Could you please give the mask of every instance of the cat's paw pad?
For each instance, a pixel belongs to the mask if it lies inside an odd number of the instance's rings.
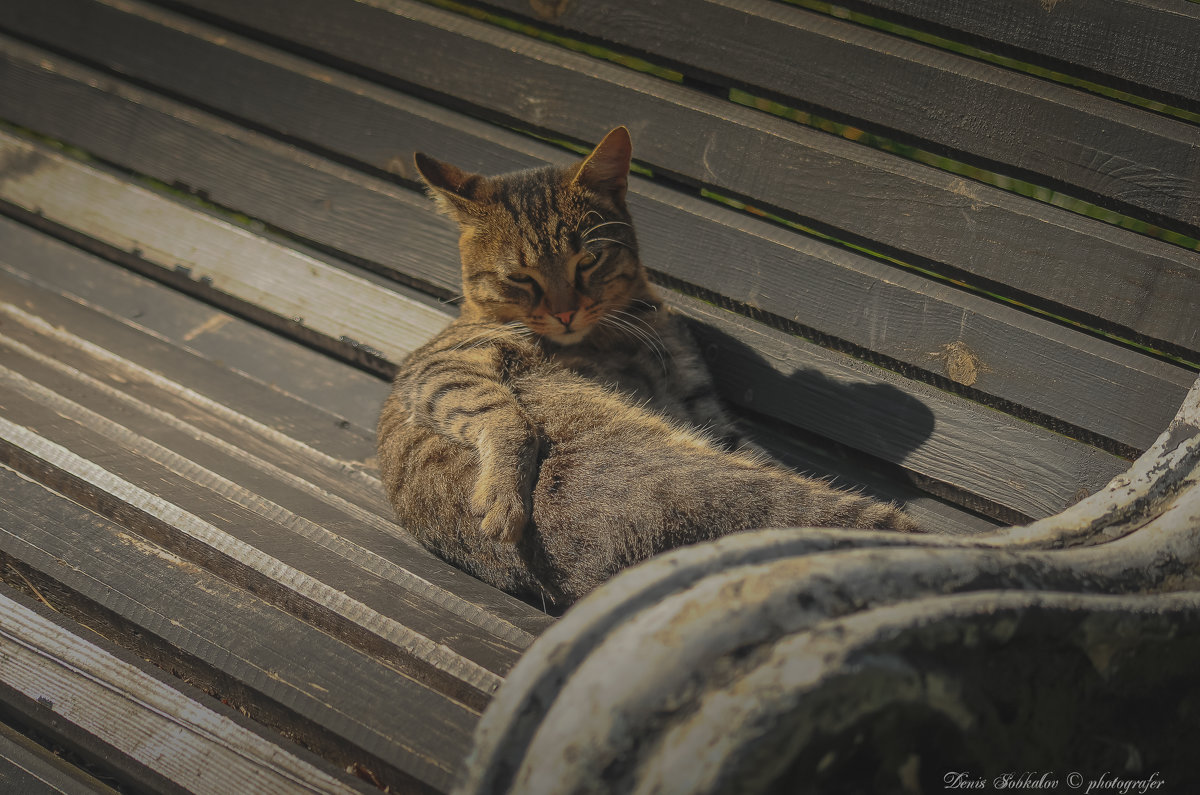
[[[518,542],[521,538],[529,517],[527,499],[513,483],[503,487],[492,479],[480,478],[472,495],[471,506],[475,515],[480,517],[480,529],[486,535],[498,541],[512,543]]]

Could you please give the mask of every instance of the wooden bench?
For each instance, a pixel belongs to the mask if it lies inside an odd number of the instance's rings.
[[[156,791],[245,792],[449,791],[535,791],[563,782],[721,791],[735,781],[890,791],[936,788],[965,759],[973,777],[1028,766],[1159,773],[1173,788],[1195,780],[1182,754],[1195,733],[1195,697],[1176,694],[1197,661],[1196,399],[1177,417],[1200,363],[1200,6],[1185,0],[994,0],[966,5],[922,0],[621,2],[345,0],[4,0],[0,19],[0,580],[0,783],[48,792]],[[790,464],[907,504],[931,537],[771,530],[686,550],[631,572],[558,621],[437,561],[395,526],[372,464],[374,420],[397,362],[450,319],[459,287],[453,228],[421,193],[411,161],[416,150],[486,174],[570,160],[618,123],[632,130],[637,166],[629,194],[644,259],[671,305],[690,318],[723,394],[762,443]],[[1108,752],[1072,729],[1080,724],[1118,732]],[[1157,724],[1137,698],[1173,714]],[[612,656],[632,642],[645,657]]]

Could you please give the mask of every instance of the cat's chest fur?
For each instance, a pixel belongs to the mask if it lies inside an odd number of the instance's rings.
[[[728,421],[719,407],[708,371],[689,332],[678,317],[663,312],[639,327],[640,337],[631,338],[628,333],[600,334],[582,344],[571,346],[548,346],[547,353],[551,361],[593,382],[619,391],[631,401],[682,423],[711,430],[719,436],[725,434]]]

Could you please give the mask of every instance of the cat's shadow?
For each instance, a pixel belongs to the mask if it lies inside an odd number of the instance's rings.
[[[821,475],[832,475],[847,485],[866,486],[868,493],[876,490],[860,476],[863,460],[882,459],[887,467],[901,463],[932,436],[935,423],[933,412],[918,398],[888,381],[902,379],[890,372],[838,360],[843,356],[774,334],[764,336],[749,323],[727,329],[693,320],[690,325],[721,395],[730,407],[765,419],[768,432],[755,440],[780,457],[798,459],[787,462]],[[823,438],[863,453],[856,463],[846,463],[846,456],[819,450],[804,455],[804,451]],[[789,439],[788,425],[801,430]],[[901,495],[895,492],[881,495],[893,500]]]

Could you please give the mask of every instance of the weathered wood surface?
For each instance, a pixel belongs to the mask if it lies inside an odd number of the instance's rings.
[[[184,4],[312,50],[427,97],[454,97],[447,103],[508,123],[582,141],[597,140],[616,118],[625,119],[639,141],[639,156],[659,172],[791,213],[843,238],[1017,298],[1169,349],[1195,352],[1200,346],[1200,328],[1189,316],[1184,298],[1200,289],[1200,255],[879,152],[684,88],[418,3],[392,2],[384,9],[367,3],[312,0],[282,4],[198,0]],[[124,0],[117,7],[78,0],[49,3],[14,0],[0,10],[0,21],[12,29],[156,84],[164,83],[200,104],[226,108],[234,115],[251,114],[261,95],[234,100],[227,96],[242,83],[240,74],[220,82],[219,89],[193,93],[199,70],[167,67],[156,44],[166,42],[155,19],[176,27],[195,28],[199,23]],[[1074,289],[1081,262],[1094,277],[1093,290]],[[89,35],[97,28],[114,29],[114,36]],[[674,135],[679,128],[695,131],[685,138]],[[443,62],[439,55],[453,51],[457,58]],[[582,106],[570,97],[589,96]]]
[[[928,0],[847,0],[846,6],[922,28],[934,27],[967,34],[984,49],[1011,52],[1015,57],[1102,82],[1116,82],[1134,93],[1193,110],[1200,110],[1200,53],[1194,45],[1200,38],[1200,8],[1187,0],[1049,0],[1039,3],[992,0],[972,4],[970,8]]]
[[[727,402],[780,418],[861,450],[869,449],[876,455],[1006,508],[1016,516],[1039,517],[1055,513],[1127,468],[1127,462],[995,411],[968,405],[938,390],[829,351],[693,299],[678,297],[673,304],[701,323],[694,330],[712,369],[725,375],[718,388]]]
[[[40,711],[74,727],[73,734],[103,756],[105,765],[132,770],[137,780],[160,791],[173,789],[218,795],[234,792],[275,793],[350,793],[370,791],[362,783],[332,772],[299,748],[280,747],[277,740],[214,703],[204,704],[168,684],[164,675],[109,648],[99,637],[85,637],[70,622],[44,609],[38,610],[0,593],[0,651],[6,663],[0,671],[0,685],[26,698],[28,712]],[[80,793],[113,792],[109,788],[60,771],[55,778],[28,764],[24,769],[48,787],[47,792]],[[17,788],[2,791],[23,794],[41,790]]]
[[[969,388],[971,396],[1019,406],[1022,416],[1130,455],[1145,448],[1169,419],[1191,380],[1186,372],[1025,313],[801,236],[642,180],[635,180],[632,206],[641,227],[644,258],[656,272],[744,305],[740,312],[753,311],[894,362],[894,366],[919,369],[955,389]],[[384,270],[452,293],[458,290],[452,231],[425,201],[379,179],[361,175],[69,63],[51,54],[0,39],[0,66],[11,89],[1,101],[3,110],[32,128],[69,139],[101,157],[165,181],[190,186],[219,203],[235,207]],[[381,169],[401,150],[429,149],[450,160],[489,171],[563,159],[546,147],[323,69],[295,63],[286,71],[270,62],[270,51],[248,42],[237,49],[257,55],[241,63],[243,79],[271,67],[281,107],[260,103],[255,121],[318,137],[317,143]],[[303,126],[304,118],[358,120],[361,126],[321,135],[328,122]],[[233,55],[229,41],[202,51],[206,64]],[[391,146],[380,148],[371,125],[388,127]],[[1132,399],[1145,408],[1133,414],[1126,409]]]
[[[45,748],[33,742],[0,722],[0,792],[28,795],[115,795],[116,791],[102,782],[69,764]]]
[[[147,658],[224,697],[261,722],[284,731],[340,766],[357,762],[385,780],[444,788],[465,752],[475,717],[467,708],[403,676],[387,666],[195,565],[5,467],[2,471],[0,557],[5,564],[4,579],[16,584],[27,581],[58,609],[80,615],[82,621]]]
[[[857,782],[868,789],[899,790],[905,774],[935,788],[946,772],[971,769],[987,779],[1005,770],[1089,765],[1098,773],[1125,761],[1122,743],[1138,754],[1137,772],[1156,771],[1177,786],[1197,780],[1175,720],[1164,721],[1155,709],[1167,709],[1191,726],[1194,705],[1176,709],[1200,654],[1195,632],[1200,620],[1200,380],[1173,422],[1133,471],[1060,518],[967,541],[794,529],[748,534],[674,553],[631,570],[585,600],[526,653],[481,721],[463,792],[565,792],[600,779],[619,791],[648,792],[667,786],[689,792],[772,791],[772,787]],[[604,717],[579,722],[580,713]]]
[[[648,2],[531,3],[526,0],[491,0],[503,11],[611,44],[620,51],[637,51],[653,62],[665,62],[688,76],[725,88],[740,88],[901,141],[1087,198],[1109,208],[1159,220],[1195,235],[1200,228],[1199,163],[1193,155],[1200,128],[1071,88],[779,2],[760,0],[655,0]],[[1062,13],[1080,13],[1064,6]]]
[[[146,345],[143,337],[127,328],[127,336],[110,332],[104,341],[106,348],[195,390],[206,385],[202,368],[172,366],[174,348],[184,348],[211,362],[217,362],[254,380],[323,409],[337,418],[337,425],[329,429],[310,428],[307,436],[295,423],[280,424],[289,401],[283,400],[271,411],[248,403],[245,391],[226,396],[225,405],[296,438],[308,438],[312,445],[329,453],[338,437],[356,438],[358,446],[349,448],[355,457],[369,439],[390,386],[385,379],[356,369],[308,347],[291,344],[280,335],[101,259],[0,215],[0,235],[5,249],[0,261],[8,274],[69,298],[71,302],[113,318],[131,322],[156,338],[156,344]]]
[[[902,378],[679,295],[672,302],[703,325],[697,329],[714,370],[723,374],[726,395],[733,403],[782,418],[987,500],[1018,521],[1052,514],[1097,488],[1126,467],[1124,460],[995,411],[973,407],[933,388]],[[0,143],[10,162],[25,163],[0,185],[0,198],[137,257],[159,270],[187,269],[189,276],[250,305],[262,307],[332,337],[349,337],[380,351],[394,361],[425,336],[433,310],[291,250],[271,244],[216,218],[198,217],[189,209],[113,176],[11,136],[0,136]],[[240,268],[242,244],[262,249],[255,259],[283,260],[275,270]]]

